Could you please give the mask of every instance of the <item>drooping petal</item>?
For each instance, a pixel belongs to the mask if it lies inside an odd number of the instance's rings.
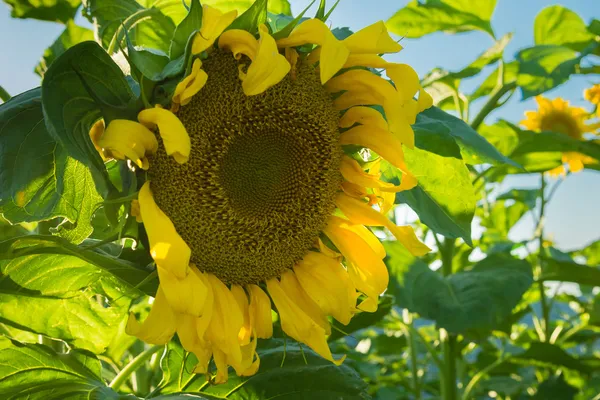
[[[243,324],[239,332],[238,336],[241,345],[245,345],[250,343],[250,339],[252,334],[252,328],[250,320],[249,310],[249,306],[248,297],[242,287],[238,285],[231,285],[231,292],[237,303],[240,310],[241,310],[243,318]]]
[[[412,67],[406,64],[394,64],[396,63],[387,65],[386,71],[387,75],[392,79],[395,84],[396,90],[400,97],[401,102],[404,103],[413,98],[421,88],[419,79],[417,74]]]
[[[384,215],[378,212],[367,204],[360,200],[348,196],[341,193],[336,199],[336,204],[340,209],[352,223],[373,226],[384,226],[389,229],[399,242],[409,250],[414,256],[422,256],[431,250],[417,238],[411,226],[398,226],[391,221]]]
[[[105,129],[105,124],[103,119],[100,119],[94,123],[90,129],[89,134],[91,140],[96,150],[104,161],[108,160],[102,150],[102,146],[99,145],[99,141],[104,133]]]
[[[418,100],[417,109],[419,113],[433,106],[433,97],[422,88],[419,91],[419,95]]]
[[[195,59],[193,63],[192,70],[189,75],[184,78],[176,87],[172,100],[174,103],[178,103],[184,106],[190,102],[193,96],[199,92],[205,84],[208,78],[207,73],[201,69],[202,63],[199,59]]]
[[[220,10],[207,5],[203,5],[202,21],[202,25],[199,32],[195,36],[192,45],[192,52],[194,55],[202,52],[212,46],[215,41],[228,26],[234,21],[237,16],[237,11],[235,10],[223,14]]]
[[[387,269],[381,258],[377,254],[359,235],[349,228],[350,223],[338,217],[330,217],[329,222],[324,231],[329,238],[342,253],[348,262],[348,273],[357,290],[363,293],[369,298],[373,298],[376,306],[378,296],[384,292],[387,287],[389,280]],[[366,309],[362,309],[366,311],[374,311],[372,308]]]
[[[267,294],[257,285],[248,285],[247,289],[250,295],[250,304],[249,308],[250,318],[250,325],[255,331],[258,338],[266,339],[271,337],[273,333],[273,327],[271,315],[271,302]]]
[[[344,45],[349,49],[351,53],[370,54],[395,53],[402,50],[402,46],[391,38],[383,21],[379,21],[358,31],[343,40]]]
[[[232,52],[235,58],[239,60],[244,55],[251,59],[249,60],[254,60],[258,51],[258,40],[251,34],[247,31],[239,29],[232,29],[223,33],[219,39],[218,46],[222,49],[226,49]]]
[[[331,327],[325,315],[319,307],[308,295],[303,289],[294,273],[292,271],[288,271],[283,273],[280,279],[280,285],[290,298],[294,299],[295,302],[305,313],[309,317],[324,329],[326,334],[330,334],[330,329]]]
[[[159,133],[162,139],[167,154],[173,156],[178,163],[182,164],[188,161],[191,149],[191,143],[190,138],[183,124],[173,112],[159,107],[142,110],[138,115],[138,119],[142,124],[151,129],[158,127]]]
[[[176,316],[169,304],[160,286],[150,311],[143,323],[139,323],[133,314],[130,314],[126,327],[126,333],[136,337],[145,342],[152,344],[159,345],[166,344],[176,332],[177,325]]]
[[[304,257],[294,268],[296,276],[302,287],[310,297],[321,309],[326,314],[332,316],[346,326],[352,317],[356,305],[350,303],[350,299],[347,295],[348,291],[348,286],[352,285],[347,272],[340,262],[316,252],[309,252]]]
[[[102,148],[107,156],[119,159],[129,159],[141,168],[147,170],[149,166],[147,155],[155,153],[159,147],[154,133],[143,125],[133,121],[121,119],[116,119],[111,121],[106,129],[98,141],[98,146]]]
[[[338,40],[321,20],[315,19],[308,19],[297,26],[288,37],[277,41],[277,45],[282,48],[299,46],[306,44],[315,44],[322,47],[319,51],[320,59],[320,74],[321,82],[324,84],[336,74],[344,65],[349,54],[349,51],[343,43]]]
[[[176,313],[187,314],[197,317],[201,316],[205,311],[206,300],[209,293],[207,286],[202,278],[202,273],[194,267],[189,268],[189,273],[183,278],[179,278],[174,274],[158,265],[157,267],[160,283],[164,293],[171,307]]]
[[[359,125],[342,133],[340,137],[340,144],[344,145],[348,145],[352,144],[366,147],[374,151],[393,165],[403,171],[409,171],[404,161],[404,156],[402,148],[402,144],[399,139],[388,131],[363,125]]]
[[[257,372],[260,365],[260,359],[256,351],[257,343],[257,338],[253,337],[251,341],[247,344],[242,346],[241,350],[242,352],[242,365],[241,369],[235,371],[240,376],[252,376]]]
[[[386,252],[384,247],[379,238],[370,230],[366,227],[362,225],[348,225],[347,228],[355,233],[361,237],[382,260],[386,257]]]
[[[388,67],[389,63],[381,57],[375,54],[350,54],[345,63],[343,68],[362,67],[366,67],[370,68],[383,69]]]
[[[168,216],[166,216],[154,201],[150,188],[150,182],[145,182],[138,195],[140,210],[150,244],[150,253],[157,264],[162,268],[174,274],[177,278],[182,279],[188,275],[189,271],[189,262],[191,255],[191,250],[178,233]]]
[[[267,289],[277,308],[281,321],[282,328],[287,335],[298,341],[306,344],[314,351],[326,359],[340,365],[343,361],[345,357],[343,357],[339,360],[334,360],[327,343],[325,330],[310,317],[306,313],[285,290],[277,279],[275,278],[267,281]]]
[[[380,112],[373,108],[362,106],[356,106],[347,110],[341,118],[339,124],[340,128],[350,128],[356,124],[366,125],[376,127],[380,129],[388,130],[388,123]]]
[[[224,352],[217,348],[213,348],[213,357],[215,364],[217,368],[217,374],[214,380],[214,384],[222,384],[228,382],[228,367],[227,356]]]

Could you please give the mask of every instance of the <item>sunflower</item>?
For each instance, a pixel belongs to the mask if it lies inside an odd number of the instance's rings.
[[[525,111],[526,119],[520,122],[526,128],[536,132],[547,131],[551,131],[561,133],[577,140],[584,140],[584,133],[589,132],[594,132],[597,126],[586,124],[586,120],[590,118],[588,111],[581,107],[571,107],[568,102],[561,98],[557,98],[552,101],[540,95],[534,97],[538,105],[538,111]],[[578,172],[584,168],[584,164],[596,161],[588,156],[575,152],[566,152],[562,154],[562,161],[569,166],[570,172]],[[554,176],[566,174],[566,168],[562,165],[547,172]]]
[[[195,373],[207,373],[212,358],[217,368],[214,383],[226,382],[230,365],[240,377],[254,374],[258,368],[257,339],[273,336],[272,308],[277,312],[283,332],[338,365],[345,358],[334,359],[326,340],[331,331],[329,316],[346,325],[357,312],[374,312],[388,283],[384,248],[368,226],[386,227],[412,254],[423,255],[430,249],[419,241],[411,227],[399,227],[385,217],[397,192],[416,186],[416,179],[405,167],[402,145],[414,147],[412,126],[417,113],[431,106],[431,97],[421,88],[416,72],[408,65],[385,62],[379,54],[400,52],[401,48],[388,34],[383,22],[377,22],[340,41],[320,19],[306,19],[284,37],[275,39],[264,24],[258,27],[258,35],[243,29],[225,29],[236,20],[236,12],[223,13],[204,4],[201,27],[193,40],[189,72],[180,81],[173,92],[170,108],[155,106],[140,111],[136,120],[112,120],[97,142],[106,156],[128,160],[144,172],[145,180],[131,211],[144,224],[160,284],[149,315],[142,323],[130,314],[126,332],[150,344],[166,344],[176,333],[184,348],[198,357]],[[399,186],[378,180],[381,159],[400,169],[402,178]],[[393,83],[379,75],[383,70]]]
[[[600,84],[596,84],[589,88],[584,90],[584,98],[591,103],[596,107],[596,113],[599,118],[600,116]]]

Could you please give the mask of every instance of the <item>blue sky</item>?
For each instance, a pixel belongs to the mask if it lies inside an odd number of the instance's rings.
[[[566,250],[578,248],[600,237],[600,172],[585,171],[569,177],[562,183],[547,210],[546,232],[559,248]],[[16,94],[39,85],[39,77],[33,73],[33,69],[46,49],[62,31],[62,26],[55,23],[10,19],[8,6],[0,2],[0,53],[2,57],[0,64],[0,83],[10,94]],[[457,70],[469,64],[482,52],[493,44],[492,39],[482,31],[457,35],[433,34],[420,39],[404,39],[402,52],[390,60],[412,64],[421,77],[435,67]],[[499,0],[492,22],[497,38],[508,32],[514,32],[513,40],[505,50],[505,59],[511,60],[518,49],[533,45],[533,20],[540,10],[557,2],[537,0]],[[332,26],[347,26],[355,30],[378,20],[387,20],[397,10],[407,4],[408,0],[342,0],[330,19]],[[592,83],[600,81],[600,76],[585,76],[572,79],[566,84],[546,94],[550,98],[560,96],[570,100],[572,104],[584,106],[582,91]],[[515,95],[507,105],[491,114],[485,122],[492,123],[499,117],[515,122],[520,121],[525,110],[536,108],[533,99],[521,102],[519,95]],[[597,0],[568,0],[557,3],[574,10],[587,22],[594,17],[600,19],[600,8]],[[503,187],[532,187],[538,184],[539,176],[508,178]],[[514,240],[528,238],[531,234],[532,222],[527,217],[511,234]],[[291,0],[293,12],[297,14],[310,4],[310,0]],[[471,82],[465,82],[465,88],[472,89],[479,81],[475,79]],[[484,70],[483,76],[491,71]]]

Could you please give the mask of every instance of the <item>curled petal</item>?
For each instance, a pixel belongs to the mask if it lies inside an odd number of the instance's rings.
[[[418,112],[421,112],[433,106],[433,97],[422,88],[419,91],[419,95],[418,99],[417,108]]]
[[[205,84],[208,78],[206,72],[201,69],[202,62],[198,59],[194,59],[191,73],[180,82],[176,87],[172,100],[175,103],[179,103],[183,106],[188,104],[191,100],[193,96],[199,92]]]
[[[202,15],[202,25],[199,32],[195,36],[192,45],[192,53],[195,55],[204,51],[214,44],[215,41],[228,26],[234,21],[237,16],[237,11],[235,10],[226,13],[222,13],[220,10],[204,4]]]
[[[326,340],[326,334],[324,328],[318,324],[307,314],[290,293],[286,291],[280,282],[275,278],[267,281],[267,289],[273,300],[280,316],[282,328],[286,334],[298,341],[306,344],[314,351],[326,359],[340,365],[343,361],[345,357],[343,357],[339,360],[334,360]]]
[[[138,195],[140,211],[148,237],[150,244],[150,253],[158,266],[170,272],[180,279],[185,278],[189,272],[189,262],[191,255],[191,251],[189,247],[179,235],[169,217],[164,214],[154,201],[150,188],[150,182],[145,182]]]
[[[134,121],[119,119],[111,121],[101,137],[98,141],[98,146],[104,149],[106,155],[119,159],[129,159],[143,169],[148,169],[149,165],[147,157],[148,154],[154,154],[158,148],[158,143],[154,134],[145,126]]]
[[[243,324],[239,332],[238,337],[242,345],[249,344],[252,332],[252,328],[250,320],[249,310],[249,306],[248,297],[242,287],[238,285],[231,285],[231,292],[237,303],[240,310],[241,310],[243,317]]]
[[[397,226],[384,215],[378,212],[367,204],[360,200],[341,194],[336,199],[336,204],[344,214],[352,223],[373,226],[384,226],[389,229],[399,242],[403,245],[415,256],[422,256],[431,250],[417,238],[411,226]]]
[[[354,33],[343,41],[344,45],[349,49],[351,53],[370,54],[396,53],[402,50],[402,46],[391,38],[383,21],[379,21]]]
[[[250,60],[254,60],[258,51],[258,42],[254,36],[247,31],[238,29],[232,29],[223,33],[219,39],[219,48],[223,49],[227,49],[231,51],[236,59],[240,60],[242,55],[247,56]]]
[[[388,130],[388,123],[380,112],[373,108],[361,106],[356,106],[347,110],[341,118],[339,124],[340,128],[349,128],[357,124],[367,125],[376,127],[380,129]]]
[[[168,155],[172,155],[178,163],[182,164],[188,161],[191,149],[191,143],[190,138],[183,124],[173,112],[159,107],[142,110],[138,115],[138,120],[147,127],[153,129],[158,126],[159,133],[162,139],[166,151]]]
[[[362,125],[360,125],[342,133],[340,137],[340,144],[344,145],[348,145],[352,144],[366,147],[374,151],[393,165],[405,172],[408,170],[404,161],[404,154],[402,148],[402,144],[396,136],[385,130]]]
[[[319,307],[307,294],[302,288],[296,277],[292,271],[288,271],[281,276],[280,282],[281,286],[290,297],[294,299],[294,300],[310,318],[318,324],[325,330],[326,334],[330,334],[330,325],[325,315]]]
[[[390,64],[381,57],[375,54],[350,54],[344,65],[344,68],[350,68],[359,66],[364,67],[380,69],[381,68],[387,68]]]
[[[208,287],[203,278],[202,273],[194,267],[190,267],[190,272],[183,278],[177,278],[174,274],[158,265],[158,273],[161,286],[166,297],[171,307],[176,313],[183,314],[188,314],[197,317],[201,316],[205,311],[206,300],[209,293]]]
[[[417,93],[421,87],[419,79],[417,74],[412,67],[406,64],[389,64],[386,69],[387,74],[394,82],[402,103],[412,99]]]
[[[134,336],[147,343],[158,345],[166,344],[175,333],[177,326],[176,316],[169,304],[160,286],[150,311],[143,323],[139,323],[133,314],[130,314],[126,327],[126,333],[130,335]]]
[[[256,333],[257,338],[267,339],[271,337],[273,333],[273,327],[271,315],[271,303],[267,294],[257,285],[248,285],[247,289],[250,295],[250,306],[249,310],[250,316],[250,324]]]

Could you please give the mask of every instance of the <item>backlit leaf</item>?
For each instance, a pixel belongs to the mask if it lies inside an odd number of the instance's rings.
[[[554,5],[545,8],[537,15],[534,24],[534,41],[536,45],[554,45],[565,46],[578,51],[582,51],[594,39],[594,35],[588,30],[582,18],[574,12],[560,5]]]
[[[76,12],[81,2],[80,0],[47,0],[41,1],[37,0],[3,0],[11,9],[11,16],[14,18],[29,18],[46,21],[53,21],[65,23],[74,18]]]

